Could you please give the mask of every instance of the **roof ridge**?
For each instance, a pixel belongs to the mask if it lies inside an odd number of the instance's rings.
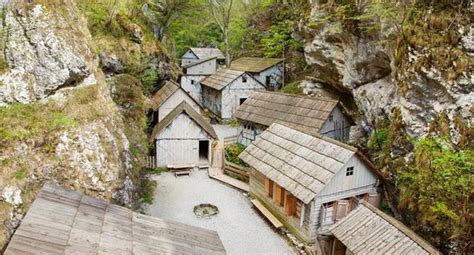
[[[316,99],[340,103],[340,100],[328,98],[327,97],[317,96],[298,95],[298,94],[287,93],[279,91],[260,91],[258,92],[270,94],[275,94],[287,96],[294,97],[302,98],[315,100]]]
[[[217,59],[217,56],[212,57],[203,59],[200,59],[196,61],[183,66],[181,67],[183,68],[187,68],[192,67],[199,64],[204,63],[211,60],[216,59]]]

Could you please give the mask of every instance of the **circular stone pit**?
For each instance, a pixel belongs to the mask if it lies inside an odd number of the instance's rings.
[[[208,218],[217,215],[219,212],[218,207],[214,205],[210,204],[206,204],[205,203],[197,205],[196,205],[193,210],[195,215],[200,218]]]

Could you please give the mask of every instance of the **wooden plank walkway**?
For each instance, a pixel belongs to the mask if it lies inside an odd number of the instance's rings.
[[[266,208],[261,202],[256,199],[252,199],[251,201],[254,206],[273,224],[275,228],[279,229],[279,228],[283,227],[283,224]]]
[[[215,179],[231,186],[239,189],[246,192],[249,192],[249,185],[246,183],[233,178],[224,174],[222,169],[220,168],[214,167],[210,167],[208,170],[209,177]]]

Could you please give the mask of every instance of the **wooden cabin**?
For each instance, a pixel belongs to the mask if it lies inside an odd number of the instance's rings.
[[[430,244],[410,229],[397,220],[383,212],[367,202],[362,202],[344,218],[332,226],[330,230],[333,237],[325,253],[333,255],[339,255],[352,254],[356,255],[371,254],[397,254],[438,255],[442,254]]]
[[[203,109],[199,103],[182,89],[179,84],[173,81],[167,81],[161,89],[156,92],[150,101],[149,105],[151,113],[151,121],[152,127],[158,123],[162,120],[183,101],[187,102],[196,112],[201,112]]]
[[[183,101],[161,121],[154,127],[151,138],[154,139],[157,166],[196,166],[203,168],[210,166],[212,154],[211,151],[213,142],[217,139],[217,134],[211,125],[190,105],[187,102]]]
[[[217,48],[201,48],[194,47],[190,48],[185,52],[181,58],[181,65],[184,66],[198,61],[201,60],[207,59],[214,58],[216,59],[218,64],[224,64],[225,62],[225,58],[223,53]]]
[[[240,126],[238,142],[244,145],[248,145],[253,141],[269,126],[274,123],[279,123],[306,131],[316,132],[328,137],[344,142],[348,140],[350,128],[353,121],[345,112],[339,101],[327,98],[303,96],[278,92],[259,91],[252,94],[235,112],[234,117],[240,121]]]
[[[265,90],[265,86],[251,75],[242,71],[238,71],[229,69],[220,69],[214,74],[205,79],[201,82],[202,86],[202,99],[203,105],[222,119],[231,119],[237,108],[249,97],[256,91],[261,91]]]
[[[217,232],[198,227],[136,213],[129,209],[52,184],[45,184],[40,191],[10,241],[4,252],[5,255],[28,254],[225,254],[225,250]]]
[[[306,243],[315,243],[317,235],[328,233],[329,227],[341,219],[351,211],[353,205],[359,200],[366,200],[374,204],[378,204],[380,197],[378,193],[379,176],[373,165],[353,147],[318,134],[311,135],[280,124],[272,124],[259,138],[248,146],[239,156],[246,163],[251,167],[250,173],[250,194],[262,204],[296,236]]]
[[[247,72],[251,74],[258,80],[265,85],[268,90],[279,90],[282,86],[284,81],[285,71],[284,59],[280,58],[265,58],[247,57],[243,57],[233,61],[231,64],[231,69],[236,70]]]

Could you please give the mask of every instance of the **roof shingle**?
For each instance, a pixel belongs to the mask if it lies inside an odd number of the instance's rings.
[[[193,47],[189,49],[199,58],[197,59],[207,59],[216,57],[218,59],[225,59],[225,58],[222,52],[217,48],[197,48]]]
[[[244,71],[254,73],[258,73],[263,71],[267,69],[284,61],[284,59],[280,58],[265,58],[247,57],[243,57],[232,61],[231,65],[231,69],[242,71]]]
[[[245,72],[228,69],[220,69],[215,73],[202,81],[201,84],[206,86],[217,90],[221,90],[244,73]]]
[[[156,110],[172,95],[179,89],[180,89],[180,85],[173,81],[166,81],[163,87],[154,94],[150,101],[150,107],[152,110]]]

